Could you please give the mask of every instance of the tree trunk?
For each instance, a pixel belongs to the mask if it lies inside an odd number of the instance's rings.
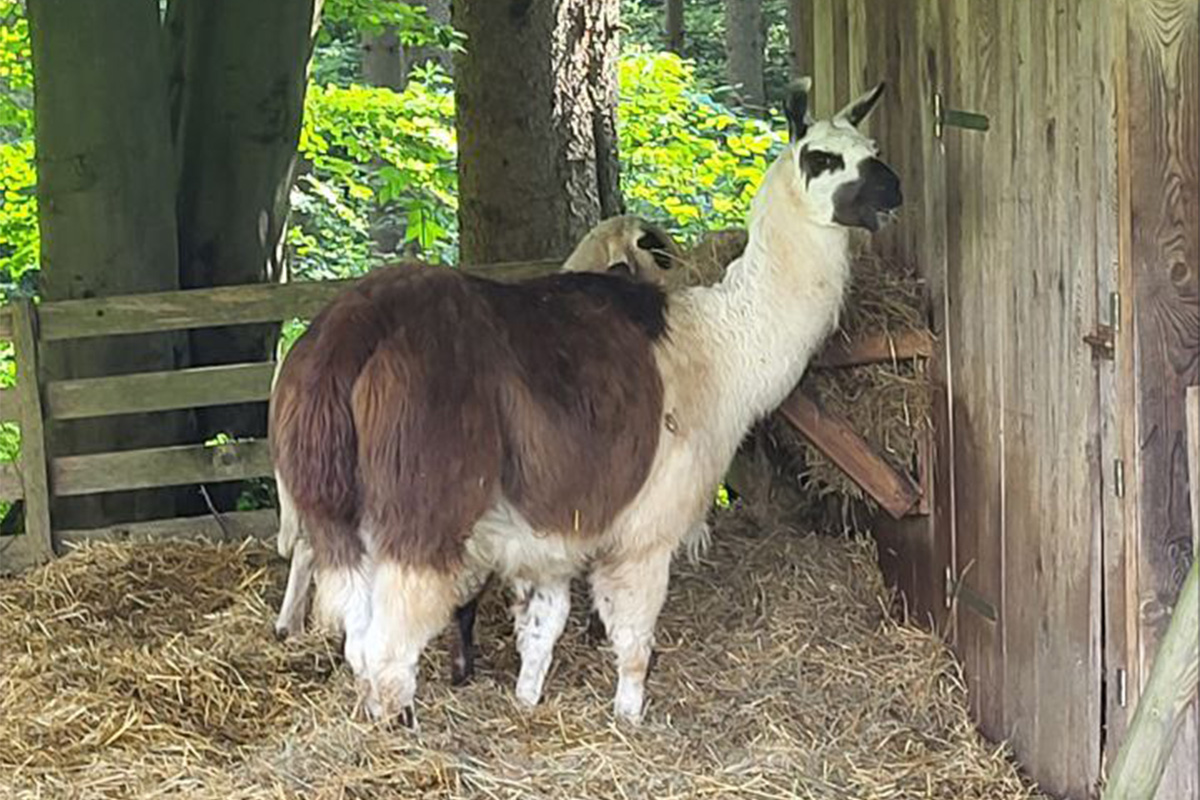
[[[452,55],[448,49],[430,45],[411,47],[407,49],[407,62],[409,66],[413,66],[431,61],[438,63],[447,74],[453,74]],[[451,21],[451,5],[450,0],[406,0],[411,5],[424,7],[429,18],[438,23],[449,25]]]
[[[453,7],[455,27],[467,34],[467,52],[455,58],[460,205],[459,210],[461,261],[465,263],[564,257],[601,217],[620,213],[615,125],[618,0],[517,0],[500,4],[491,0],[458,0]]]
[[[388,27],[379,35],[364,35],[362,45],[362,66],[364,79],[367,85],[390,88],[398,92],[403,90],[407,81],[407,71],[406,55],[394,28]]]
[[[41,244],[41,295],[48,301],[178,289],[174,190],[167,91],[161,54],[159,13],[157,0],[89,0],[86,4],[64,0],[31,0],[28,4],[36,85],[35,104]],[[43,363],[48,378],[77,378],[174,368],[184,355],[184,336],[168,334],[73,342],[46,347]],[[58,454],[128,449],[178,443],[186,433],[186,414],[155,414],[61,423],[51,428],[52,451]],[[141,491],[62,500],[54,506],[56,525],[74,527],[173,515],[172,491]]]
[[[315,21],[314,0],[172,0],[183,5],[183,90],[176,141],[181,165],[178,202],[179,260],[182,287],[192,288],[285,280],[284,239]],[[278,325],[255,325],[235,328],[193,331],[189,339],[193,366],[269,360],[273,355]],[[207,437],[223,431],[236,436],[265,436],[265,408],[250,404],[204,409],[198,412],[201,433]],[[226,508],[237,485],[209,488]]]
[[[665,19],[666,45],[668,50],[678,54],[682,53],[684,38],[684,13],[683,0],[665,0]]]
[[[726,47],[728,80],[734,85],[738,100],[742,105],[755,109],[763,109],[765,105],[765,93],[763,75],[764,51],[764,36],[761,0],[725,0]]]
[[[813,15],[812,0],[788,0],[788,18],[789,50],[791,75],[794,79],[813,74]]]

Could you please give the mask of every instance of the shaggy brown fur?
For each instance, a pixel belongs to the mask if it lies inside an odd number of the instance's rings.
[[[313,320],[306,332],[297,340],[281,368],[270,400],[269,433],[274,461],[308,527],[323,533],[312,538],[319,563],[351,563],[362,551],[354,532],[358,524],[361,505],[358,481],[357,438],[350,406],[351,390],[362,369],[378,345],[392,330],[397,320],[387,314],[389,293],[422,266],[411,262],[376,271],[328,305]]]
[[[457,566],[473,524],[501,494],[538,530],[586,535],[601,532],[634,496],[647,475],[657,445],[663,388],[654,360],[652,343],[665,333],[665,297],[660,289],[613,276],[582,273],[555,275],[514,284],[502,284],[439,268],[416,271],[396,283],[388,314],[402,321],[368,359],[354,388],[352,402],[367,521],[383,556],[404,565],[445,570]]]

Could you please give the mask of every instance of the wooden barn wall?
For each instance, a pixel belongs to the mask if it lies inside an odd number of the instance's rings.
[[[933,326],[943,345],[935,362],[936,484],[932,516],[880,526],[881,560],[914,609],[951,635],[966,669],[974,712],[985,735],[1010,741],[1020,762],[1050,793],[1088,798],[1116,749],[1190,556],[1183,459],[1183,386],[1197,382],[1197,280],[1197,24],[1200,0],[888,0],[815,0],[794,5],[793,27],[806,31],[798,72],[814,75],[817,114],[827,113],[882,78],[890,87],[869,125],[903,178],[906,200],[902,221],[876,243],[885,253],[917,263],[925,279]],[[1161,800],[1198,798],[1196,723],[1191,719],[1159,795]],[[1110,322],[1110,293],[1120,288],[1125,298],[1115,360],[1095,360],[1083,337]],[[988,115],[989,132],[947,128],[941,141],[933,137],[933,92],[940,91],[947,106]],[[947,611],[943,575],[947,566],[962,585]],[[1125,499],[1116,498],[1114,460],[1125,459]],[[1129,669],[1125,707],[1115,691],[1120,668]]]
[[[1149,671],[1192,557],[1184,404],[1186,386],[1200,384],[1200,0],[1129,0],[1118,8],[1124,101],[1119,115],[1121,238],[1121,293],[1127,299],[1118,347],[1119,436],[1115,437],[1129,477],[1119,535],[1110,537],[1109,655],[1112,668],[1127,668],[1128,703],[1123,707],[1109,702],[1112,758]],[[1200,718],[1193,704],[1159,789],[1158,800],[1200,799]]]

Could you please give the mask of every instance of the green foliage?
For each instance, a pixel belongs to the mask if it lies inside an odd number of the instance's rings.
[[[322,29],[319,33],[319,41],[325,42],[348,30],[369,35],[378,35],[388,27],[395,28],[400,42],[406,46],[430,45],[448,49],[459,48],[462,36],[448,25],[437,23],[429,17],[424,7],[412,5],[394,0],[325,0],[321,16]]]
[[[750,202],[766,169],[786,140],[786,128],[782,118],[768,122],[742,116],[723,106],[702,90],[693,65],[671,53],[650,51],[626,55],[619,64],[621,103],[618,108],[619,149],[622,162],[622,188],[631,212],[654,218],[669,217],[677,231],[694,236],[708,229],[743,225]]]
[[[31,56],[28,25],[22,5],[14,0],[0,0],[0,300],[15,295],[29,296],[33,293],[39,249],[33,131]]]
[[[309,86],[300,145],[301,157],[312,167],[299,181],[292,197],[295,222],[289,234],[294,272],[306,278],[342,277],[364,273],[374,262],[369,225],[402,223],[403,241],[424,258],[437,261],[453,260],[457,209],[452,93],[449,79],[432,65],[413,78],[403,92],[371,87]]]

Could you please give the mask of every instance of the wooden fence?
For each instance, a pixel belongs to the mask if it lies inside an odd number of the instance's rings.
[[[242,286],[39,303],[24,301],[0,308],[0,339],[14,342],[17,364],[17,385],[0,393],[0,422],[17,422],[21,431],[21,453],[18,463],[0,465],[0,500],[24,500],[25,534],[8,541],[0,538],[0,571],[12,571],[50,559],[60,543],[95,538],[150,536],[269,535],[276,529],[276,511],[268,510],[140,522],[90,530],[61,530],[53,525],[51,506],[53,497],[263,478],[273,474],[268,441],[250,439],[214,445],[200,443],[79,455],[51,454],[45,435],[46,422],[267,401],[275,364],[260,362],[82,379],[46,381],[39,367],[38,347],[48,342],[306,319],[355,280],[336,281]],[[894,516],[923,512],[920,502],[923,493],[906,474],[897,472],[847,426],[796,391],[780,411]],[[829,368],[929,355],[933,343],[928,335],[911,335],[893,340],[876,337],[858,343],[831,347],[816,363]],[[508,281],[548,273],[560,266],[556,262],[525,262],[464,268],[473,273]]]

